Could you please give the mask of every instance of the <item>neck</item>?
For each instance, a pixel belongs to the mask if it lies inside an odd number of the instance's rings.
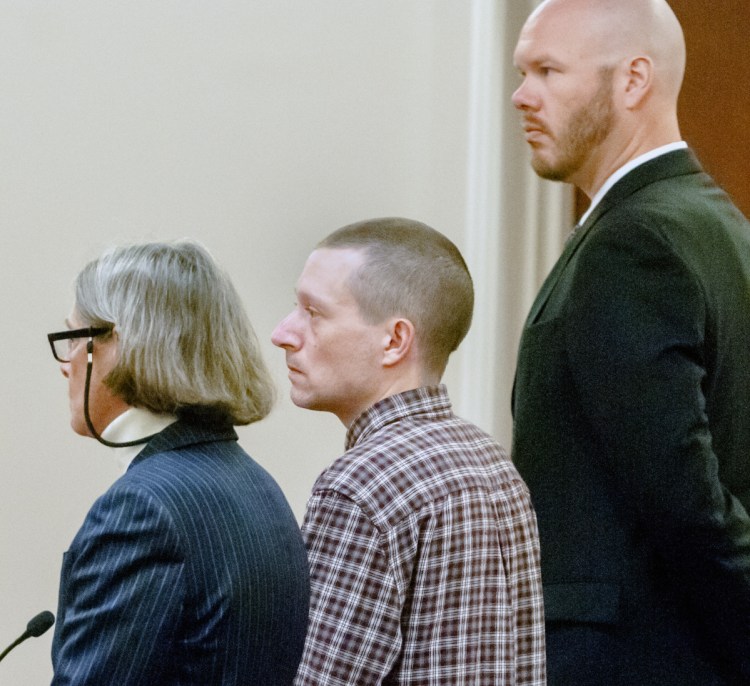
[[[619,169],[640,156],[665,145],[682,141],[675,111],[657,116],[632,118],[629,126],[621,126],[611,132],[604,144],[593,152],[579,171],[567,179],[591,199],[593,198],[609,177]]]
[[[368,406],[350,414],[338,416],[342,423],[348,428],[365,411],[383,399],[425,386],[439,385],[442,376],[436,373],[428,372],[414,365],[407,365],[388,369],[391,373],[384,376],[382,383],[373,395],[373,399]]]

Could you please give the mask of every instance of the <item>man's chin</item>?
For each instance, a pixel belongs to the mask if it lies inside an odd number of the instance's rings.
[[[541,178],[552,181],[565,181],[568,175],[566,171],[559,166],[554,164],[547,160],[537,156],[533,156],[531,163],[532,168],[537,175]]]
[[[302,393],[295,392],[294,386],[290,393],[290,398],[295,406],[301,409],[316,411],[330,411],[328,407],[322,406],[315,397],[311,397]]]
[[[293,404],[298,407],[302,409],[309,409],[309,399],[302,393],[292,386],[290,393],[290,398]]]

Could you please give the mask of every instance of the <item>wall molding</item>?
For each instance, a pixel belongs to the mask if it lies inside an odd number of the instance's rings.
[[[536,3],[531,1],[510,3],[493,0],[472,0],[472,8],[467,171],[467,199],[465,233],[465,256],[474,280],[476,299],[472,328],[459,352],[460,385],[456,400],[459,411],[497,437],[506,447],[510,448],[512,424],[510,414],[511,395],[517,346],[524,320],[541,283],[559,255],[572,218],[572,194],[569,186],[540,180],[530,168],[517,114],[509,101],[518,80],[512,62],[512,52],[521,26]]]

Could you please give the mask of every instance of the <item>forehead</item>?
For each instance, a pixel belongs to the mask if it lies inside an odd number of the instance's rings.
[[[519,35],[514,54],[514,61],[517,67],[549,61],[573,65],[591,57],[591,48],[595,40],[590,30],[590,16],[568,5],[561,8],[554,6],[542,6],[528,18]]]
[[[362,250],[347,248],[338,249],[323,248],[314,250],[307,260],[297,283],[297,293],[299,297],[307,297],[327,300],[334,302],[348,302],[353,300],[350,284],[350,277],[362,264],[364,260],[364,254]]]
[[[585,71],[591,68],[598,69],[613,63],[620,58],[632,36],[637,17],[631,3],[618,0],[546,0],[529,16],[520,33],[514,56],[518,67],[521,61],[536,62],[543,58],[558,60],[564,66]]]

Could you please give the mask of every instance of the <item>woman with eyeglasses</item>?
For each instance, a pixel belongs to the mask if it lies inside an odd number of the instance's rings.
[[[309,588],[306,554],[294,516],[275,481],[239,447],[234,426],[260,421],[270,410],[274,390],[251,327],[234,287],[201,245],[191,242],[145,244],[113,249],[83,268],[76,281],[75,304],[67,322],[68,330],[47,336],[68,384],[72,429],[117,451],[125,472],[94,504],[64,557],[56,628],[52,648],[54,684],[180,685],[291,684],[300,657],[307,623]]]

